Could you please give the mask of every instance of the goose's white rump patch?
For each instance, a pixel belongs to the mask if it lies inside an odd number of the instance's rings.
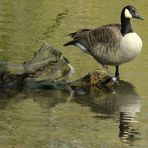
[[[82,44],[81,44],[77,42],[75,46],[82,50],[83,52],[88,53],[87,47],[86,49]]]

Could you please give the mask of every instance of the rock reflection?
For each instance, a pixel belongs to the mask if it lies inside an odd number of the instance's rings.
[[[61,103],[62,104],[74,102],[80,104],[85,107],[85,106],[89,107],[91,111],[95,113],[94,119],[95,118],[99,120],[105,120],[112,119],[118,122],[119,124],[119,131],[118,135],[122,142],[127,143],[130,145],[134,145],[134,142],[139,139],[140,139],[140,133],[138,128],[137,123],[138,122],[136,118],[138,113],[140,112],[141,106],[140,96],[136,93],[133,85],[127,82],[121,81],[119,87],[115,90],[109,90],[105,88],[102,89],[93,87],[89,88],[85,87],[71,87],[73,88],[65,87],[64,89],[58,88],[60,89],[52,89],[51,91],[51,86],[45,87],[45,86],[41,89],[31,90],[33,89],[19,90],[6,90],[6,89],[0,92],[0,109],[6,109],[15,106],[21,102],[24,102],[25,98],[27,100],[32,100],[40,106],[41,108],[52,109]]]
[[[105,120],[106,119],[112,119],[110,118],[117,120],[119,123],[119,137],[122,141],[131,145],[133,145],[135,140],[141,139],[140,138],[140,133],[137,126],[136,122],[138,122],[136,118],[137,117],[137,113],[139,113],[141,108],[141,104],[140,97],[136,92],[133,85],[127,82],[121,80],[120,85],[117,89],[113,91],[109,91],[105,89],[101,90],[96,88],[75,88],[74,101],[78,103],[82,104],[82,106],[89,106],[92,111],[97,113],[98,114],[94,117],[96,118]]]
[[[48,108],[48,109],[53,107],[60,103],[64,103],[67,102],[69,97],[71,97],[71,92],[70,94],[69,90],[26,90],[8,89],[0,89],[0,109],[7,109],[8,106],[12,106],[19,103],[24,101],[26,99],[31,99],[35,102],[38,102],[41,107],[44,108]]]

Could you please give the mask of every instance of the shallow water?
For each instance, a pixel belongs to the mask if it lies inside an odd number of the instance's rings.
[[[129,63],[124,65],[120,68],[122,80],[119,87],[115,91],[101,90],[94,88],[75,88],[64,90],[45,91],[25,90],[21,91],[11,90],[1,90],[0,95],[0,147],[13,147],[24,148],[32,147],[67,148],[71,147],[76,148],[85,147],[83,148],[96,147],[106,148],[115,147],[130,147],[130,146],[147,148],[148,130],[148,105],[147,101],[148,95],[148,77],[147,58],[148,50],[147,33],[148,29],[147,22],[147,9],[148,1],[145,0],[129,1],[120,2],[116,0],[105,1],[93,0],[89,2],[84,0],[63,0],[65,1],[56,0],[52,1],[48,0],[25,1],[13,0],[0,0],[0,59],[6,61],[20,63],[30,58],[35,51],[46,41],[55,47],[59,48],[67,58],[71,61],[71,65],[75,68],[75,73],[71,79],[74,79],[94,70],[98,67],[98,63],[91,57],[83,53],[78,49],[74,47],[63,47],[62,45],[70,39],[67,34],[82,28],[93,28],[105,24],[115,22],[119,23],[119,15],[123,5],[132,4],[138,9],[140,14],[144,17],[145,21],[132,20],[134,30],[142,37],[144,46],[142,53],[136,59]]]

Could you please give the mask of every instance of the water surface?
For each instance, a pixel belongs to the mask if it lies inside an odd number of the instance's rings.
[[[125,0],[120,2],[116,0],[105,1],[95,0],[90,1],[82,0],[66,0],[62,1],[58,0],[38,0],[34,1],[4,0],[0,0],[0,59],[6,61],[20,63],[30,58],[33,54],[44,42],[48,42],[55,47],[59,48],[70,61],[75,69],[75,73],[71,79],[74,79],[96,69],[99,65],[93,58],[83,53],[78,49],[74,47],[63,47],[63,44],[71,39],[66,35],[82,28],[94,28],[109,23],[120,21],[120,12],[123,6],[129,4],[133,4],[138,10],[140,15],[144,17],[145,21],[132,20],[133,29],[142,37],[144,46],[142,53],[132,62],[121,66],[121,78],[122,80],[119,87],[115,91],[101,90],[94,88],[74,88],[66,90],[43,91],[27,90],[18,91],[14,90],[1,90],[0,95],[0,147],[17,147],[21,148],[32,147],[45,147],[54,148],[58,147],[62,148],[77,147],[92,148],[128,147],[132,146],[137,147],[148,147],[147,138],[148,140],[148,105],[147,101],[148,95],[148,77],[147,58],[148,50],[147,33],[148,29],[147,8],[148,2],[145,0],[129,1]]]

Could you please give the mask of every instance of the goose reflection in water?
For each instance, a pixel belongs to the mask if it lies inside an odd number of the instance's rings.
[[[119,119],[120,123],[119,128],[120,129],[119,136],[120,137],[122,141],[129,143],[131,145],[133,145],[133,142],[136,140],[140,139],[140,131],[139,133],[138,128],[135,128],[136,122],[138,122],[136,118],[137,117],[137,113],[139,113],[141,108],[141,103],[140,98],[136,92],[135,91],[133,86],[128,83],[123,83],[121,87],[122,88],[118,95],[117,95],[119,99],[118,100],[119,112],[120,116]]]
[[[109,91],[105,89],[100,91],[99,89],[95,88],[75,88],[75,92],[74,97],[75,97],[74,101],[79,103],[83,106],[89,106],[93,112],[95,112],[98,114],[94,117],[96,118],[105,120],[106,119],[114,119],[118,118],[117,120],[119,123],[119,138],[124,142],[130,144],[128,145],[133,145],[135,140],[141,139],[140,138],[140,133],[137,126],[136,122],[138,122],[136,118],[137,117],[137,113],[139,113],[141,108],[141,102],[140,97],[136,92],[133,85],[128,82],[122,81],[121,80],[120,85],[117,89],[113,91]]]

